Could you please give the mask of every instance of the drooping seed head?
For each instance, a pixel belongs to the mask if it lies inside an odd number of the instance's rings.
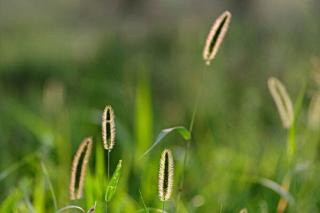
[[[89,137],[83,140],[79,146],[73,159],[71,171],[70,186],[69,185],[70,195],[70,200],[79,199],[82,197],[83,186],[84,184],[84,180],[86,173],[86,168],[91,154],[92,148],[92,139],[93,138]]]
[[[109,105],[107,105],[104,110],[103,112],[102,119],[102,136],[104,148],[109,151],[111,151],[115,143],[116,131],[115,122],[115,118],[113,110],[111,106]]]
[[[203,58],[206,62],[207,65],[209,65],[211,60],[214,59],[224,38],[229,26],[231,19],[232,15],[229,11],[225,11],[215,20],[213,24],[207,37],[207,38],[203,52]]]
[[[173,183],[174,169],[174,165],[173,158],[171,150],[167,149],[166,149],[162,152],[160,160],[159,178],[158,185],[159,197],[161,201],[166,201],[171,198],[170,197],[172,193]]]
[[[283,126],[283,127],[287,129],[290,128],[294,120],[294,113],[292,103],[290,98],[284,85],[277,79],[271,76],[268,80],[268,87],[271,94],[277,107]]]

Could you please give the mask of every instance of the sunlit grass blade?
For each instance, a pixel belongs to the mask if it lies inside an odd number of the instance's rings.
[[[151,150],[155,148],[168,134],[172,132],[176,132],[180,134],[184,140],[189,140],[191,138],[191,134],[185,127],[181,126],[176,126],[178,127],[174,127],[161,130],[161,131],[157,137],[155,141],[149,149],[145,152],[144,153],[141,157],[141,158],[148,154]]]
[[[106,190],[105,197],[105,201],[109,203],[115,194],[117,187],[122,171],[122,160],[119,160],[119,161],[116,168],[114,173],[113,173],[112,177],[109,182]]]
[[[279,184],[275,182],[274,181],[267,178],[261,177],[254,177],[252,181],[258,183],[267,188],[275,192],[290,203],[295,203],[293,196]]]
[[[67,210],[71,210],[72,209],[77,210],[81,212],[86,213],[84,209],[79,206],[73,205],[68,205],[66,206],[62,208],[61,208],[54,213],[59,213],[63,212]]]

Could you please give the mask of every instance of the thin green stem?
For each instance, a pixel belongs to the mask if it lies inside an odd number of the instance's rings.
[[[109,184],[110,174],[110,150],[108,150],[107,157],[107,176],[108,182]],[[106,213],[108,212],[108,197],[106,200]]]
[[[204,85],[205,76],[206,72],[206,69],[204,69],[202,73],[202,77],[201,77],[199,89],[198,89],[196,101],[193,110],[191,120],[189,125],[189,129],[188,129],[191,135],[190,139],[187,142],[185,146],[185,149],[183,161],[183,167],[182,172],[179,189],[178,193],[177,204],[176,212],[179,212],[179,206],[182,192],[183,192],[185,178],[185,174],[188,160],[190,146],[192,138],[192,133],[194,125],[195,118],[197,113]]]
[[[165,201],[163,201],[162,206],[162,212],[164,213],[165,211],[164,212],[165,208]]]

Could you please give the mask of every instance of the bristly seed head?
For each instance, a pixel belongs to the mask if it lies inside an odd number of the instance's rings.
[[[244,209],[241,209],[239,213],[248,213],[248,210],[246,208],[242,208]]]
[[[293,106],[290,98],[285,87],[277,78],[272,77],[268,79],[268,87],[271,94],[277,107],[282,123],[284,128],[289,129],[291,126],[294,120],[294,115]]]
[[[167,149],[166,149],[162,152],[160,160],[159,178],[158,185],[159,197],[162,202],[166,201],[171,198],[170,197],[172,193],[173,183],[174,169],[174,165],[173,158],[171,150]]]
[[[110,152],[112,149],[115,143],[116,132],[115,121],[115,116],[112,107],[109,105],[107,105],[104,110],[103,112],[102,119],[102,136],[104,148]]]
[[[89,137],[83,140],[79,146],[73,159],[71,171],[70,186],[69,185],[70,195],[70,200],[79,199],[82,197],[83,186],[84,184],[84,180],[86,173],[86,168],[91,154],[92,148],[92,139],[93,138]]]
[[[229,25],[230,24],[232,15],[229,11],[225,11],[215,20],[213,24],[207,37],[206,43],[203,52],[203,58],[206,62],[207,65],[210,65],[210,61],[215,58],[216,55],[228,29]]]

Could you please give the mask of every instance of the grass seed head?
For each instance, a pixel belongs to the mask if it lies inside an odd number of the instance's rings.
[[[277,107],[282,123],[284,128],[289,129],[291,126],[294,120],[294,115],[293,106],[290,98],[285,87],[277,78],[271,77],[268,80],[268,87],[271,94]]]
[[[83,186],[84,184],[84,180],[86,173],[86,168],[91,154],[92,148],[92,139],[93,138],[89,137],[83,140],[79,146],[73,159],[71,171],[71,176],[69,189],[70,191],[70,200],[79,199],[82,197]]]
[[[159,197],[162,202],[166,201],[171,198],[170,197],[172,193],[173,183],[174,169],[174,165],[173,158],[171,150],[167,149],[166,149],[162,152],[160,160],[159,179],[158,185]]]
[[[115,142],[116,133],[115,120],[115,116],[112,107],[109,105],[107,105],[104,110],[103,112],[102,119],[102,136],[104,148],[109,151],[111,151],[114,146]]]
[[[231,19],[232,15],[229,11],[225,11],[215,20],[207,37],[207,38],[203,52],[203,58],[206,62],[208,66],[209,65],[211,60],[214,59],[224,38],[229,26]]]

